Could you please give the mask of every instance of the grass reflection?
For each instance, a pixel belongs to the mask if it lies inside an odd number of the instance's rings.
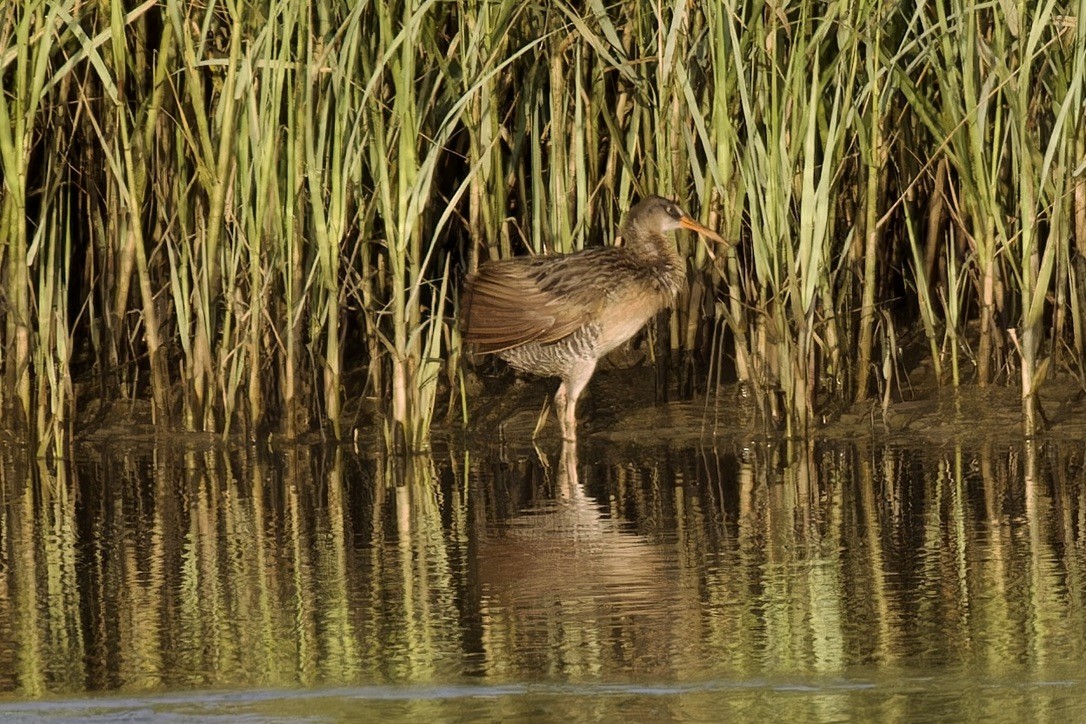
[[[274,688],[443,683],[756,682],[863,676],[878,686],[950,676],[1007,682],[1086,681],[1086,612],[1083,585],[1086,509],[1082,450],[1074,445],[948,447],[923,451],[875,444],[781,443],[739,449],[511,451],[495,457],[457,450],[432,457],[353,456],[343,449],[94,451],[52,464],[29,464],[19,451],[4,452],[0,533],[0,690],[17,699],[103,690],[143,692],[217,688]],[[819,718],[846,717],[854,700],[837,694],[810,704]],[[1003,715],[1007,710],[978,688],[964,708]],[[1049,695],[1037,685],[1014,694],[1024,709]],[[891,696],[878,707],[886,717],[910,713]]]

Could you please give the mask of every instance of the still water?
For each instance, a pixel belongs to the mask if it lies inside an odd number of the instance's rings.
[[[74,451],[71,461],[40,463],[8,449],[0,470],[0,718],[7,719],[358,720],[542,720],[1081,721],[1086,712],[1086,450],[1077,442],[956,444],[951,440],[921,448],[871,442],[796,442],[666,447],[582,443],[581,449],[448,450],[406,461],[341,448],[219,449],[108,446]]]

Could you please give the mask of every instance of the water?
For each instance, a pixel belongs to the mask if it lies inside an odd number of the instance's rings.
[[[726,718],[808,721],[1075,721],[1086,717],[1086,479],[1081,443],[947,443],[916,448],[870,442],[768,443],[711,447],[584,444],[581,449],[451,450],[404,461],[339,449],[297,447],[279,452],[115,445],[77,450],[70,462],[39,463],[7,449],[0,471],[0,719],[329,720],[367,718],[414,720],[602,719],[716,721]]]

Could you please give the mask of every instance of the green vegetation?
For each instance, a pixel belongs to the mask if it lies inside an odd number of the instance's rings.
[[[344,400],[360,394],[384,403],[388,434],[423,447],[446,381],[454,401],[460,343],[452,320],[460,278],[484,257],[571,250],[608,241],[623,210],[644,193],[670,194],[742,246],[716,263],[689,237],[678,242],[691,261],[691,285],[658,337],[699,381],[727,366],[750,384],[765,416],[781,415],[789,432],[802,433],[827,409],[897,387],[906,330],[921,329],[931,366],[945,384],[1021,384],[1025,429],[1038,425],[1037,388],[1055,368],[1081,375],[1086,311],[1081,245],[1086,244],[1086,1],[886,3],[705,4],[456,2],[222,1],[16,0],[0,8],[0,250],[2,403],[11,427],[29,430],[42,446],[67,436],[82,398],[149,398],[156,423],[225,433],[276,427],[291,435],[325,424],[335,436],[347,435]],[[355,369],[364,372],[364,392],[344,380]]]

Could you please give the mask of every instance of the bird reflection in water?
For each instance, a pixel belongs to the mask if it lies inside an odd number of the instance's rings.
[[[668,602],[676,600],[675,565],[668,565],[667,550],[632,530],[586,492],[580,480],[577,447],[575,442],[564,442],[555,469],[555,496],[525,509],[488,531],[481,541],[477,557],[487,657],[492,662],[510,662],[529,657],[559,657],[553,664],[561,668],[593,666],[602,662],[595,658],[638,657],[639,661],[665,661],[670,631],[680,624]]]

